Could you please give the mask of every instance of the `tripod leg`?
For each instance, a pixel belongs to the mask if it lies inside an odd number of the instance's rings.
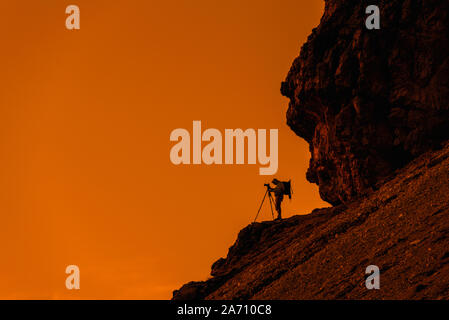
[[[271,194],[269,194],[270,206],[273,220],[274,220],[274,216],[272,204],[273,200]]]
[[[266,196],[268,192],[268,190],[266,191],[260,206],[258,210],[257,214],[254,220],[254,222],[255,222],[259,214],[263,204]],[[271,206],[271,201],[270,204]]]

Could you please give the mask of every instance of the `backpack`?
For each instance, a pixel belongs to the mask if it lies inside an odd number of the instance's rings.
[[[287,195],[288,195],[289,199],[291,199],[292,191],[291,184],[291,180],[287,181],[289,182],[282,182],[284,187],[284,194]]]

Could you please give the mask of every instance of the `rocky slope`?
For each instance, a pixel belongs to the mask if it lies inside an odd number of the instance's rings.
[[[320,196],[334,206],[280,221],[254,223],[243,229],[225,259],[220,259],[212,266],[211,279],[203,282],[190,282],[174,292],[173,299],[322,299],[345,298],[356,299],[449,298],[449,28],[449,2],[445,0],[402,0],[372,1],[381,8],[381,30],[365,29],[365,2],[357,0],[326,0],[325,12],[318,27],[312,32],[281,86],[281,92],[290,99],[286,121],[294,132],[310,144],[311,157],[306,179],[319,185]],[[377,264],[381,273],[381,290],[367,290],[365,286],[365,267]]]
[[[240,232],[234,245],[230,248],[226,259],[220,259],[212,266],[211,279],[203,282],[190,282],[174,292],[173,299],[390,299],[449,299],[449,143],[442,150],[424,154],[396,173],[394,178],[382,184],[378,190],[350,204],[315,210],[309,215],[294,216],[281,222],[273,221],[251,224]],[[373,264],[380,268],[380,290],[367,290],[365,286],[365,268]]]
[[[449,2],[445,0],[401,0],[373,1],[368,4],[378,4],[381,12],[381,30],[369,30],[365,29],[365,15],[366,2],[357,0],[327,0],[321,23],[311,34],[301,50],[300,56],[295,60],[280,91],[291,100],[287,114],[287,123],[295,133],[306,140],[310,144],[311,158],[307,178],[311,182],[318,184],[322,198],[334,205],[347,202],[369,191],[375,183],[420,154],[449,138]]]

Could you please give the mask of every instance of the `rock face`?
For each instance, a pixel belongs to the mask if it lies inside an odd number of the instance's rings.
[[[449,136],[449,2],[445,0],[401,0],[375,1],[368,4],[377,4],[381,11],[380,20],[381,30],[366,30],[365,25],[367,3],[359,0],[326,0],[325,11],[320,24],[311,34],[301,50],[300,56],[295,60],[281,89],[282,94],[290,99],[287,122],[294,132],[310,144],[311,157],[307,180],[319,185],[320,194],[323,199],[334,205],[348,202],[375,188],[376,183],[424,152],[436,147]]]
[[[219,259],[212,267],[212,278],[202,282],[190,282],[174,292],[173,298],[178,300],[207,299],[449,299],[449,144],[440,151],[425,153],[397,172],[394,178],[369,195],[350,204],[315,210],[309,215],[296,216],[280,221],[273,221],[251,224],[241,231],[234,245],[230,248],[226,259]],[[365,286],[365,268],[373,264],[380,268],[380,290],[367,290]]]

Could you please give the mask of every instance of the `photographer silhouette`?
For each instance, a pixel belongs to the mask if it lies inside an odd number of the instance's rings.
[[[272,203],[273,202],[271,193],[274,193],[275,201],[275,208],[278,214],[276,220],[282,220],[281,211],[281,204],[283,200],[284,195],[288,195],[291,200],[291,180],[287,181],[280,181],[277,179],[272,179],[272,183],[276,186],[272,188],[269,183],[263,184],[267,189],[265,193],[264,197],[260,206],[258,212],[254,221],[256,221],[265,199],[266,195],[268,194],[271,210],[273,216]]]

